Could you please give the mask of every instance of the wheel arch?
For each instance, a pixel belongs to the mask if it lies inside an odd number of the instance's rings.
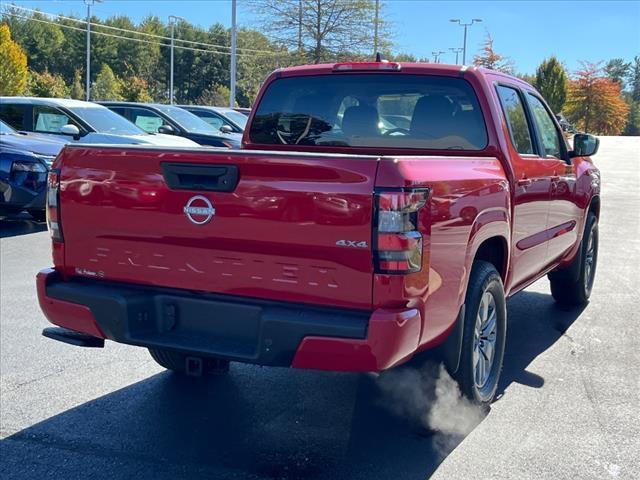
[[[588,212],[593,212],[597,219],[599,219],[600,215],[600,208],[601,206],[600,195],[594,195],[591,200],[588,208]]]

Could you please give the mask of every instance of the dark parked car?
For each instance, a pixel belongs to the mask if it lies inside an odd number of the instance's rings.
[[[0,216],[19,213],[26,210],[38,221],[44,221],[45,213],[45,204],[44,200],[47,172],[53,161],[64,145],[63,141],[48,138],[35,134],[17,131],[0,120]]]
[[[210,125],[223,133],[235,133],[242,134],[246,125],[248,120],[248,116],[231,108],[224,107],[189,105],[181,105],[180,107],[190,112],[199,117]]]
[[[560,114],[556,114],[555,116],[563,132],[567,133],[568,134],[573,134],[578,133],[576,127],[568,121],[564,115]]]
[[[47,157],[39,156],[33,153],[0,144],[0,216],[4,216],[18,213],[27,210],[36,221],[45,221],[45,201],[48,166]]]
[[[127,119],[148,133],[158,133],[175,135],[187,138],[201,145],[218,147],[239,148],[241,143],[241,134],[223,133],[195,115],[179,107],[172,105],[138,103],[132,102],[97,102]]]

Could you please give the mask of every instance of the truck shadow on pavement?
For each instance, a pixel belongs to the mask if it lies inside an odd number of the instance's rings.
[[[19,217],[12,217],[0,218],[0,238],[4,238],[40,232],[47,230],[46,223],[41,223],[33,221],[27,213]]]
[[[507,303],[508,314],[507,343],[505,352],[504,365],[497,393],[498,397],[504,394],[509,385],[514,382],[534,388],[543,388],[545,379],[527,370],[527,366],[539,355],[561,338],[574,322],[578,319],[585,307],[561,307],[556,304],[550,294],[524,291],[511,298]]]
[[[71,409],[25,429],[0,442],[3,478],[118,478],[157,479],[171,478],[262,479],[424,479],[431,476],[445,456],[459,444],[462,438],[448,443],[449,450],[443,452],[435,437],[389,412],[373,375],[343,374],[260,368],[255,366],[233,364],[229,376],[206,379],[181,378],[168,372],[161,373]],[[556,342],[581,312],[557,309],[549,295],[525,292],[509,301],[509,339],[500,391],[503,395],[513,381],[537,388],[544,386],[544,379],[526,372],[529,363]]]

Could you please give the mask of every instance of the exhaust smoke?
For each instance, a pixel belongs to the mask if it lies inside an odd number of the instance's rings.
[[[383,404],[394,413],[433,432],[433,445],[440,458],[444,458],[483,420],[485,413],[481,407],[474,404],[461,394],[457,383],[451,377],[442,364],[427,363],[420,368],[403,368],[384,372],[379,375],[377,384],[384,395]]]

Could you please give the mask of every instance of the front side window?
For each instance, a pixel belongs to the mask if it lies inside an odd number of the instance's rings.
[[[219,130],[225,123],[220,117],[215,114],[211,112],[207,112],[200,110],[191,112],[203,120],[217,130]]]
[[[160,127],[167,124],[161,116],[149,110],[138,108],[130,108],[131,121],[137,126],[148,133],[157,133]]]
[[[497,88],[498,93],[511,136],[512,142],[518,153],[523,154],[534,154],[533,144],[521,97],[516,89],[500,85]]]
[[[532,113],[541,136],[544,149],[546,155],[553,156],[559,159],[562,159],[562,152],[559,133],[556,128],[554,123],[549,113],[540,99],[530,93],[527,94]]]
[[[213,134],[218,133],[212,126],[199,117],[190,112],[181,108],[169,105],[164,105],[156,107],[182,128],[188,132],[193,133]]]
[[[477,98],[471,86],[466,80],[459,78],[393,73],[373,74],[338,74],[277,79],[269,85],[258,107],[251,126],[250,137],[253,144],[281,145],[363,147],[452,150],[483,150],[487,143],[487,132]]]
[[[72,124],[80,128],[80,126],[61,111],[54,107],[35,105],[33,108],[33,123],[35,132],[58,134],[63,126],[68,124]]]

